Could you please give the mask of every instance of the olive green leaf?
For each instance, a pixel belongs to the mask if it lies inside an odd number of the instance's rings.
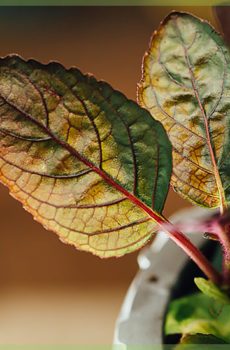
[[[17,56],[10,56],[0,60],[0,180],[9,187],[11,194],[23,203],[24,208],[32,213],[35,219],[47,228],[56,232],[63,241],[74,245],[79,249],[89,251],[101,257],[120,256],[139,248],[147,242],[156,229],[158,220],[163,220],[159,214],[162,210],[167,193],[171,172],[171,146],[163,127],[158,121],[154,121],[148,112],[105,83],[96,81],[92,76],[84,75],[78,70],[74,68],[67,70],[57,62],[44,65],[32,60],[26,62]]]
[[[212,282],[200,277],[196,277],[198,278],[194,278],[194,281],[197,286],[200,290],[201,292],[215,300],[217,300],[223,304],[230,304],[230,298],[225,290],[218,287]]]
[[[142,80],[139,85],[138,96],[140,105],[149,110],[154,118],[162,122],[165,128],[173,147],[173,172],[171,183],[177,192],[198,205],[210,208],[219,206],[224,210],[230,201],[230,144],[229,139],[230,125],[230,57],[229,50],[222,38],[209,23],[187,13],[171,12],[161,24],[158,30],[153,35],[149,50],[144,56]]]

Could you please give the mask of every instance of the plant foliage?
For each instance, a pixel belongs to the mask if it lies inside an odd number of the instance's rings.
[[[157,218],[162,210],[168,189],[171,172],[171,145],[161,124],[153,119],[148,112],[105,83],[96,81],[94,77],[84,75],[77,69],[66,70],[61,64],[53,63],[44,65],[32,60],[26,62],[17,56],[11,56],[0,60],[0,180],[9,187],[11,194],[23,203],[24,207],[45,227],[58,233],[61,239],[83,250],[89,251],[101,257],[120,256],[143,246],[156,230],[156,221],[145,210]]]

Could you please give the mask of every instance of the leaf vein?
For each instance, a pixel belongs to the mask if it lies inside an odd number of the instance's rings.
[[[118,231],[144,223],[151,220],[151,219],[152,218],[149,217],[136,221],[130,223],[125,225],[121,225],[117,227],[105,230],[97,231],[95,231],[91,233],[83,231],[77,230],[73,228],[68,227],[60,223],[55,219],[51,219],[50,221],[54,221],[59,225],[64,228],[69,230],[70,231],[86,235],[90,237],[97,235],[98,235],[115,232]]]
[[[132,245],[137,243],[143,240],[144,238],[145,240],[145,237],[149,236],[155,232],[150,233],[149,231],[148,233],[141,237],[137,240],[136,241],[126,245],[119,247],[108,249],[110,248],[102,249],[96,248],[97,251],[116,251],[126,248],[131,247]],[[143,243],[143,246],[147,244],[149,242],[147,241]],[[95,249],[94,247],[91,248]],[[90,243],[89,245],[91,246]]]
[[[90,121],[92,125],[96,135],[98,143],[99,151],[99,167],[101,170],[102,164],[102,150],[100,136],[98,129],[89,111],[84,102],[76,92],[67,84],[60,77],[60,76],[55,73],[52,74],[59,80],[59,81],[63,83],[66,87],[77,99],[82,105],[85,111],[86,115]]]
[[[193,186],[193,185],[190,184],[192,183],[187,183],[187,182],[183,180],[174,173],[176,172],[173,172],[173,176],[174,176],[181,182],[186,185],[190,188],[194,189],[199,192],[203,193],[211,197],[217,198],[218,200],[218,197],[210,193],[204,191],[198,188]]]
[[[188,133],[193,135],[204,141],[207,141],[206,138],[203,137],[197,134],[191,130],[186,127],[177,120],[167,113],[160,104],[158,100],[157,95],[155,89],[152,84],[152,82],[150,82],[150,85],[152,89],[153,93],[155,97],[156,103],[158,107],[164,115],[172,120],[180,127],[188,132]],[[143,101],[143,102],[148,110],[148,108],[145,102]]]
[[[191,78],[191,80],[197,101],[203,117],[204,119],[205,127],[207,138],[207,142],[209,149],[212,165],[213,165],[215,178],[220,198],[221,208],[221,212],[222,212],[226,209],[226,205],[225,196],[221,179],[219,174],[215,157],[214,151],[212,147],[212,143],[209,129],[208,120],[203,107],[201,101],[196,85],[196,81],[193,73],[191,64],[186,47],[183,41],[183,39],[179,30],[179,29],[176,16],[175,18],[174,16],[174,20],[177,33],[183,49],[185,57],[188,67]]]
[[[98,93],[103,99],[103,100],[107,102],[113,110],[115,110],[116,113],[120,119],[124,126],[126,130],[128,136],[132,154],[133,159],[134,175],[133,193],[134,195],[136,190],[137,184],[137,178],[138,180],[137,173],[137,164],[133,141],[129,127],[121,115],[116,107],[112,105],[110,101],[104,97],[102,93],[98,90],[97,91],[93,85],[93,87],[94,91]]]
[[[0,132],[8,136],[11,136],[15,138],[30,142],[43,142],[48,141],[53,139],[51,137],[43,138],[32,138],[20,135],[10,131],[6,130],[2,128],[0,128]]]
[[[211,171],[205,168],[194,162],[189,158],[185,156],[177,150],[175,149],[177,148],[173,147],[173,151],[178,154],[186,160],[193,164],[193,165],[197,167],[203,171],[209,174],[213,174],[213,171]]]
[[[0,156],[0,159],[12,166],[13,166],[22,171],[28,173],[36,175],[43,177],[43,176],[45,177],[57,179],[66,179],[77,178],[86,174],[92,171],[92,169],[86,169],[79,172],[75,174],[62,175],[58,175],[42,173],[34,171],[28,170],[30,169],[25,169],[22,167],[6,159],[2,156]]]

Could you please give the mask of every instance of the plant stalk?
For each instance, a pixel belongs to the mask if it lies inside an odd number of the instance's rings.
[[[167,225],[162,224],[163,231],[167,233],[172,240],[192,259],[201,270],[208,278],[210,280],[216,285],[221,285],[222,280],[221,276],[218,271],[214,268],[207,258],[202,254],[196,246],[194,246],[192,242],[182,233],[175,230],[174,225],[167,221]]]
[[[216,270],[206,258],[192,243],[187,237],[180,232],[175,229],[174,226],[159,214],[155,212],[149,207],[132,194],[122,187],[105,173],[100,169],[96,167],[89,162],[84,159],[85,164],[86,164],[111,184],[119,191],[124,194],[127,198],[144,210],[147,214],[157,222],[160,228],[169,235],[170,238],[193,260],[202,271],[214,284],[219,285],[221,284],[221,277],[217,270]],[[77,153],[77,156],[80,161],[82,156]]]
[[[216,233],[218,236],[223,249],[223,280],[224,284],[226,284],[230,286],[230,229],[229,225],[224,225],[222,226],[221,224],[217,223],[216,228]]]

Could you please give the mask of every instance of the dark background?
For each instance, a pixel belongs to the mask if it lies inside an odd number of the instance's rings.
[[[7,188],[0,186],[0,220],[1,224],[0,245],[0,343],[50,343],[103,344],[112,342],[114,324],[126,291],[137,270],[137,252],[119,259],[102,260],[87,253],[81,252],[60,242],[54,233],[46,231],[41,225],[34,221],[31,215],[23,210],[21,204],[9,196]],[[105,80],[132,99],[136,100],[136,84],[140,80],[142,56],[147,49],[151,34],[158,26],[161,19],[173,9],[189,11],[208,20],[220,29],[212,8],[208,7],[162,7],[13,7],[0,7],[0,55],[4,56],[10,53],[21,54],[25,59],[33,57],[40,62],[59,61],[66,67],[76,66],[83,72],[91,72],[99,79]],[[164,213],[167,217],[180,208],[191,205],[170,190]]]

